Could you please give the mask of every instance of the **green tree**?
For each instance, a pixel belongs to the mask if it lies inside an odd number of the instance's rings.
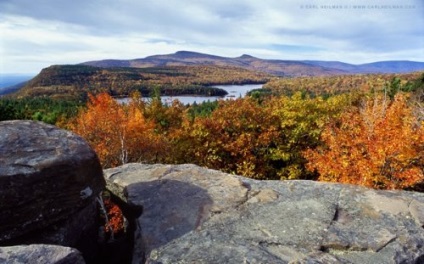
[[[297,92],[292,97],[283,96],[272,101],[270,105],[271,109],[267,111],[278,117],[279,121],[279,139],[274,139],[275,147],[270,150],[271,154],[271,158],[274,162],[279,179],[316,179],[316,174],[307,171],[305,167],[306,160],[301,153],[308,148],[315,148],[321,144],[320,135],[325,125],[331,120],[336,117],[347,107],[353,104],[359,95],[353,95],[345,94],[331,97],[325,100],[321,97],[311,98],[307,95]]]

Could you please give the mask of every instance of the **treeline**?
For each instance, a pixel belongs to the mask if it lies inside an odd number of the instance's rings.
[[[9,98],[0,98],[0,121],[7,120],[25,119],[26,120],[36,120],[51,124],[59,124],[66,123],[71,118],[77,115],[79,108],[85,106],[85,102],[72,100],[56,100],[49,98],[25,98],[21,99]]]
[[[383,88],[375,89],[368,92],[358,91],[323,97],[302,92],[297,92],[290,96],[260,96],[205,104],[205,109],[198,105],[188,108],[177,101],[170,105],[163,105],[158,98],[146,103],[136,93],[128,105],[120,105],[106,93],[91,97],[87,107],[68,123],[67,127],[84,137],[98,153],[104,167],[112,167],[129,162],[164,163],[192,163],[257,179],[304,179],[351,183],[381,189],[421,189],[424,178],[424,115],[423,110],[424,74],[414,81],[410,91],[403,91],[409,86],[400,79],[400,85],[393,92]],[[398,81],[395,77],[390,83],[394,86]]]
[[[423,75],[419,72],[414,73],[400,74],[363,74],[351,75],[329,76],[300,77],[294,78],[276,78],[265,84],[264,88],[278,94],[291,95],[299,91],[309,94],[312,96],[322,96],[326,97],[347,92],[357,91],[367,93],[375,91],[382,92],[389,90],[391,90],[393,94],[400,90],[407,91],[412,91],[415,87],[419,86]]]

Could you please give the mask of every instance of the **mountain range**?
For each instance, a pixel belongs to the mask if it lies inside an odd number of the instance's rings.
[[[134,67],[138,68],[172,66],[185,66],[208,65],[238,67],[256,71],[266,72],[273,75],[294,77],[299,76],[309,76],[330,75],[368,73],[404,73],[424,70],[424,62],[406,61],[385,61],[362,64],[355,65],[337,61],[296,60],[273,60],[257,58],[246,54],[235,58],[224,57],[188,51],[179,51],[173,54],[149,56],[145,58],[126,60],[102,60],[85,62],[81,64],[105,68],[118,67]]]
[[[232,58],[187,51],[179,51],[172,54],[149,56],[145,58],[126,60],[115,60],[111,59],[85,62],[73,65],[54,65],[44,69],[30,81],[0,89],[0,95],[13,93],[17,96],[80,96],[89,92],[95,93],[106,90],[117,95],[125,95],[134,90],[149,93],[157,85],[171,93],[182,92],[196,93],[208,86],[220,84],[231,84],[264,83],[276,77],[326,76],[379,73],[383,74],[390,73],[394,74],[424,71],[424,62],[406,61],[384,61],[357,65],[336,61],[296,60],[274,60],[257,58],[246,54],[239,57]]]

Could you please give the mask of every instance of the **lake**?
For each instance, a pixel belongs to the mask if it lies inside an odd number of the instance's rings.
[[[231,99],[235,98],[244,97],[249,91],[262,88],[263,84],[249,84],[245,85],[219,85],[213,86],[224,90],[229,93],[224,97],[220,96],[195,96],[191,95],[185,96],[161,96],[162,103],[168,104],[174,100],[178,100],[182,103],[186,105],[187,104],[192,104],[195,102],[199,104],[203,102],[210,101],[214,101],[220,99]],[[120,98],[116,100],[121,103],[127,103],[130,98]],[[146,100],[150,99],[146,96]]]

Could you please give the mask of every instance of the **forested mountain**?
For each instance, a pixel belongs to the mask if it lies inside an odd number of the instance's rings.
[[[180,51],[173,54],[163,55],[156,55],[147,57],[142,59],[126,60],[108,60],[85,62],[84,65],[88,65],[107,68],[112,67],[135,67],[139,68],[150,67],[177,66],[213,65],[217,66],[238,67],[255,71],[265,72],[271,74],[279,76],[306,76],[329,75],[342,74],[346,72],[338,69],[333,69],[306,63],[300,61],[280,60],[266,60],[253,57],[249,55],[245,55],[235,58],[231,58],[186,51]]]
[[[139,91],[142,95],[147,96],[151,94],[154,89],[158,89],[162,95],[180,95],[184,94],[213,95],[225,95],[226,91],[216,88],[210,88],[209,85],[230,84],[243,84],[264,83],[270,80],[272,76],[266,73],[256,72],[240,68],[219,66],[174,66],[139,68],[103,68],[85,65],[56,65],[43,69],[37,76],[31,80],[22,88],[13,95],[17,97],[36,97],[45,96],[57,98],[85,98],[88,92],[96,94],[102,92],[106,92],[114,96],[127,96],[134,91]]]
[[[106,60],[85,62],[84,65],[88,65],[107,68],[112,67],[136,67],[140,68],[147,67],[175,66],[212,65],[223,66],[240,67],[256,71],[260,71],[279,76],[288,76],[292,77],[303,76],[314,76],[347,74],[358,73],[403,73],[424,70],[424,62],[404,61],[386,61],[355,65],[337,61],[318,61],[306,60],[302,61],[288,60],[269,60],[257,58],[249,55],[244,55],[235,58],[231,58],[193,52],[187,51],[180,51],[173,54],[148,56],[150,57],[131,60]]]

